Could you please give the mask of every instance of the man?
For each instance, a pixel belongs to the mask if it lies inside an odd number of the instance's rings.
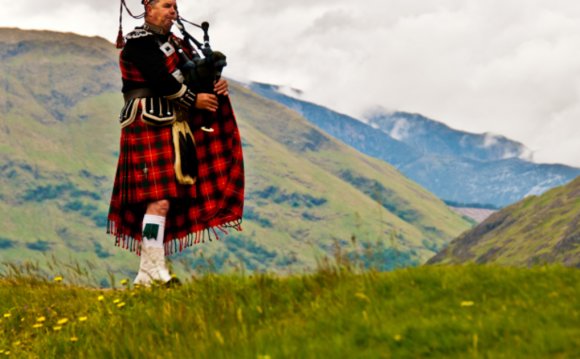
[[[216,80],[212,93],[195,93],[192,84],[185,83],[183,67],[187,55],[192,56],[195,50],[169,31],[178,15],[176,0],[142,0],[145,7],[145,23],[126,36],[127,41],[120,55],[125,105],[121,113],[121,144],[118,165],[110,207],[108,233],[115,235],[117,245],[141,254],[140,267],[134,283],[148,285],[155,281],[170,284],[175,281],[170,274],[165,263],[165,256],[205,240],[218,237],[216,228],[225,233],[225,227],[231,227],[239,230],[242,216],[244,182],[243,161],[240,138],[228,95],[228,82],[223,79]],[[209,115],[212,119],[212,128],[208,131],[201,130]]]

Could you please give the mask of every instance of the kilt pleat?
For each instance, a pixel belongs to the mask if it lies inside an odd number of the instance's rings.
[[[115,237],[118,246],[140,254],[142,220],[148,203],[165,199],[170,200],[170,208],[167,215],[164,241],[166,255],[181,251],[190,246],[219,238],[228,233],[227,228],[241,230],[244,196],[244,175],[243,156],[240,136],[234,113],[228,97],[220,97],[219,109],[215,114],[194,112],[188,120],[195,140],[198,169],[198,176],[194,185],[182,185],[177,182],[174,167],[174,152],[171,126],[151,126],[143,122],[139,112],[135,121],[121,130],[120,150],[108,218],[107,232]],[[199,129],[207,120],[202,116],[213,116],[212,126],[214,132],[206,132]]]

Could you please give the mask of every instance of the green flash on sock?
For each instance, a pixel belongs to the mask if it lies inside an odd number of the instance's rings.
[[[143,231],[143,238],[145,238],[149,240],[156,240],[159,232],[159,226],[160,225],[156,224],[147,223]]]

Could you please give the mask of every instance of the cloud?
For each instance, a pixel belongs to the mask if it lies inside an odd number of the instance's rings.
[[[398,140],[403,140],[409,136],[411,128],[410,124],[407,120],[403,118],[399,118],[395,123],[392,129],[389,134],[392,137]]]
[[[274,83],[303,90],[306,98],[346,113],[358,115],[375,106],[420,113],[465,131],[498,133],[523,143],[533,150],[535,160],[580,165],[580,123],[577,119],[580,114],[580,6],[574,0],[432,0],[363,0],[355,2],[348,0],[238,0],[199,0],[195,2],[178,1],[182,15],[193,21],[209,20],[213,47],[229,55],[225,75],[240,79]],[[97,34],[113,41],[117,32],[118,3],[81,0],[71,3],[50,3],[23,0],[8,3],[0,16],[2,26],[18,26],[26,28],[48,28],[90,35]],[[140,0],[131,0],[127,3],[136,11],[140,10]],[[125,31],[139,22],[125,18]]]
[[[501,136],[499,136],[495,134],[487,132],[487,133],[484,134],[484,138],[483,147],[485,148],[489,148],[497,144],[498,143]]]

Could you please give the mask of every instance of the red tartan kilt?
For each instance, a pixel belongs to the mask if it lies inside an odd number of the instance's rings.
[[[119,187],[122,203],[142,203],[186,196],[194,198],[196,193],[196,186],[180,186],[176,180],[174,165],[174,150],[172,136],[172,126],[154,126],[144,123],[139,113],[136,120],[122,130],[119,160],[116,178],[115,188]]]
[[[241,142],[235,118],[228,98],[220,100],[220,107],[212,125],[213,133],[204,132],[199,128],[203,122],[201,114],[195,115],[188,121],[195,138],[198,168],[198,176],[195,185],[181,185],[176,180],[174,166],[174,152],[172,136],[172,126],[152,126],[143,122],[139,112],[133,123],[122,129],[119,158],[109,213],[109,233],[114,234],[118,241],[141,241],[141,224],[147,204],[154,201],[166,199],[170,200],[170,209],[166,220],[165,243],[178,239],[180,250],[190,245],[192,237],[198,240],[201,232],[214,227],[221,228],[230,225],[238,229],[242,217],[244,190],[244,175]],[[166,247],[166,254],[172,253],[176,247]],[[139,251],[132,244],[125,248]]]

